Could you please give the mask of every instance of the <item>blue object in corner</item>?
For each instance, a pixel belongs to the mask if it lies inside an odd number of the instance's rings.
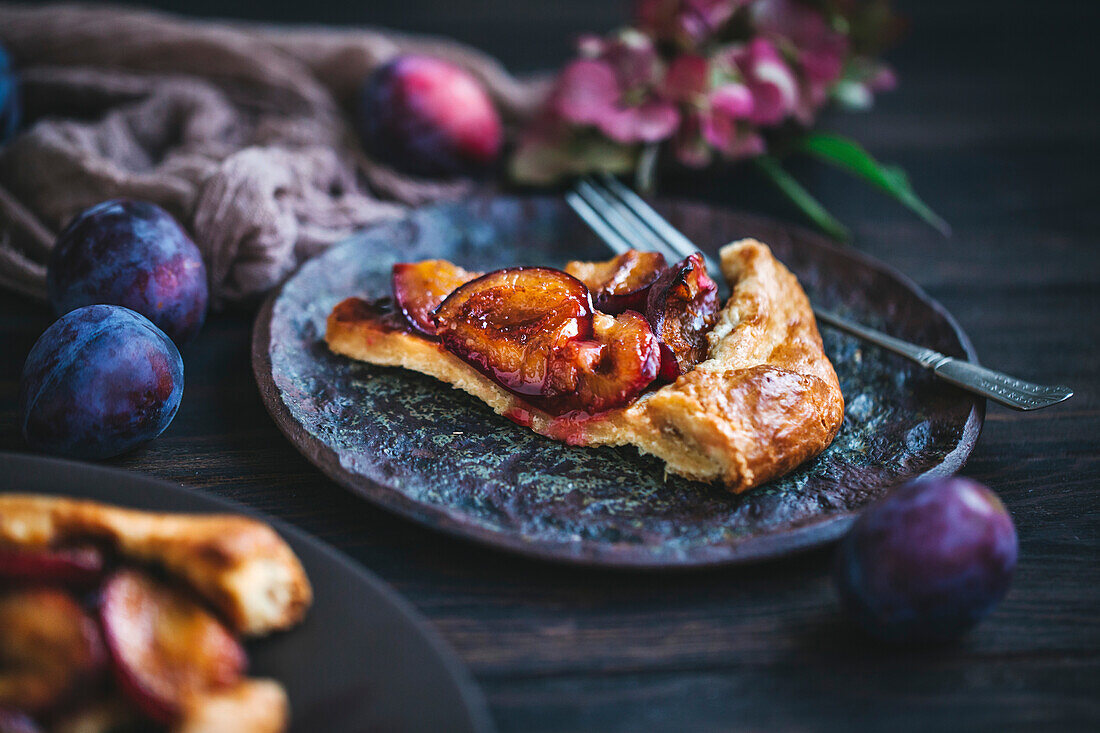
[[[0,144],[4,143],[14,135],[19,126],[21,114],[20,93],[20,86],[6,49],[0,46]]]

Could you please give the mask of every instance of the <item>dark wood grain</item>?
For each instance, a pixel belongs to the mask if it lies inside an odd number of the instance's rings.
[[[1067,404],[1029,415],[990,407],[982,437],[963,472],[997,489],[1015,518],[1020,536],[1020,564],[1013,588],[994,614],[959,645],[886,651],[851,633],[840,621],[827,579],[827,552],[753,568],[670,576],[640,576],[554,567],[494,553],[416,527],[356,499],[324,478],[285,441],[265,413],[249,368],[250,313],[217,315],[186,354],[187,386],[180,414],[160,441],[113,463],[238,499],[290,521],[347,552],[395,586],[435,623],[479,678],[502,731],[866,730],[1096,730],[1100,724],[1100,208],[1096,206],[1096,171],[1100,169],[1100,95],[1095,94],[1097,4],[1059,0],[1043,3],[969,1],[946,3],[903,3],[913,17],[909,40],[893,55],[903,83],[870,114],[832,117],[826,125],[858,137],[879,157],[906,166],[919,192],[955,227],[952,239],[942,239],[886,199],[832,170],[801,163],[794,169],[832,211],[854,227],[857,246],[903,270],[951,310],[973,340],[982,362],[1022,377],[1072,385],[1078,394]],[[510,59],[554,60],[543,37],[565,27],[584,28],[584,18],[557,19],[558,2],[448,1],[452,31]],[[25,352],[52,319],[45,309],[3,294],[0,298],[0,448],[25,449],[15,427],[16,382]],[[799,220],[748,171],[700,177],[671,176],[665,192]],[[379,9],[379,20],[435,29],[438,21]],[[478,22],[507,5],[508,31],[479,30]],[[374,4],[357,4],[356,21],[371,21]],[[593,26],[606,27],[608,9],[592,9]]]

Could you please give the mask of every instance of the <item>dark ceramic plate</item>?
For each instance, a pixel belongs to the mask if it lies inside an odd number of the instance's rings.
[[[370,366],[330,354],[323,340],[325,319],[332,306],[344,297],[388,295],[392,263],[442,256],[472,269],[488,270],[515,264],[562,264],[570,258],[601,259],[610,256],[565,206],[556,199],[492,197],[422,209],[397,222],[373,228],[306,263],[261,309],[254,332],[253,365],[267,407],[291,442],[334,480],[369,500],[416,521],[493,546],[543,558],[599,565],[662,568],[756,561],[824,544],[840,536],[861,508],[899,482],[922,475],[952,473],[962,465],[978,437],[985,403],[931,378],[905,361],[830,330],[823,331],[826,349],[837,368],[847,405],[845,422],[836,441],[824,454],[783,478],[737,497],[711,486],[664,474],[662,462],[630,448],[577,448],[550,440],[499,417],[477,400],[425,376],[398,369]],[[815,302],[867,324],[955,356],[974,357],[972,347],[951,316],[903,276],[864,255],[806,231],[697,204],[666,202],[659,208],[694,241],[711,252],[732,239],[753,235],[770,244],[778,257],[794,270]]]
[[[251,675],[279,679],[287,689],[292,709],[292,732],[361,733],[365,731],[457,731],[487,733],[493,729],[483,698],[460,663],[422,617],[389,586],[336,551],[297,530],[232,503],[140,474],[68,461],[13,454],[0,454],[0,493],[13,491],[74,496],[148,510],[250,514],[270,523],[287,540],[302,561],[313,586],[316,599],[304,622],[292,630],[248,644]]]

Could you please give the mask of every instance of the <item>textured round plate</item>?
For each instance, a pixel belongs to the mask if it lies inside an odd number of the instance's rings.
[[[468,733],[490,733],[492,726],[483,697],[457,659],[416,610],[385,583],[340,554],[302,532],[233,503],[132,472],[55,459],[0,452],[0,490],[72,496],[154,511],[249,514],[268,522],[286,539],[302,562],[314,588],[315,600],[304,621],[294,629],[248,644],[250,675],[278,679],[288,691],[292,715],[291,733],[360,733],[364,731],[462,731]]]
[[[306,263],[261,309],[253,336],[253,367],[267,407],[284,433],[308,458],[339,483],[371,501],[421,523],[494,546],[544,558],[600,565],[664,568],[755,561],[821,545],[838,537],[862,507],[904,479],[958,470],[973,447],[983,420],[984,402],[935,380],[906,361],[824,328],[825,347],[838,372],[847,405],[845,422],[836,441],[824,454],[781,479],[736,497],[709,485],[665,475],[662,462],[630,448],[578,448],[547,439],[498,416],[479,401],[430,378],[400,369],[376,367],[331,354],[323,341],[326,316],[335,303],[350,295],[373,297],[388,294],[392,263],[441,257],[480,271],[518,264],[562,265],[569,259],[603,259],[610,256],[559,199],[487,197],[418,210],[403,220],[373,228]],[[729,240],[755,235],[795,272],[814,301],[862,322],[951,355],[974,357],[971,345],[950,316],[908,280],[882,264],[807,231],[696,204],[665,202],[659,208],[698,245],[712,252]]]

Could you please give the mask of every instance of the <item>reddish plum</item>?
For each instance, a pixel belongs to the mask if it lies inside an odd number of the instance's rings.
[[[959,477],[910,482],[866,510],[840,545],[833,576],[843,604],[851,617],[872,635],[893,642],[941,641],[960,636],[988,614],[1008,589],[1017,560],[1017,539],[1012,519],[996,495],[979,483]]]
[[[484,171],[496,161],[502,145],[502,124],[498,113],[484,88],[469,72],[444,60],[424,55],[406,55],[394,59],[372,72],[364,83],[359,96],[357,127],[365,148],[370,155],[400,170],[413,174],[434,177],[477,174]]]
[[[215,617],[184,594],[135,571],[123,570],[113,575],[104,585],[100,607],[100,619],[115,676],[124,694],[147,715],[158,722],[169,723],[178,718],[188,697],[206,690],[227,687],[240,679],[247,662],[243,647]]]
[[[81,306],[96,304],[122,305],[144,315],[181,346],[193,338],[204,322],[208,296],[206,272],[199,250],[175,220],[160,207],[145,201],[111,200],[94,206],[77,215],[60,234],[48,261],[47,282],[50,299],[56,312],[61,315]]]
[[[146,318],[126,308],[112,305],[91,305],[69,312],[48,328],[33,346],[24,365],[19,391],[21,430],[30,447],[43,451],[80,458],[100,459],[118,455],[158,436],[173,421],[183,393],[183,364],[177,348],[169,338]]]

